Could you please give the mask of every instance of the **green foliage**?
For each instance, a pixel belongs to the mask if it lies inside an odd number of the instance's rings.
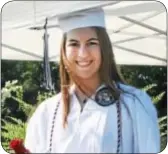
[[[41,103],[48,98],[49,98],[56,94],[56,91],[48,92],[43,92],[39,91],[37,97],[37,102],[35,106],[33,107],[29,113],[28,119],[29,118],[30,118],[35,111],[38,106],[39,104],[40,106],[40,102]]]
[[[47,99],[47,98],[51,97],[56,94],[56,91],[51,91],[53,92],[49,91],[51,92],[43,92],[39,91],[37,97],[37,102],[40,103]]]
[[[152,101],[155,105],[156,104],[162,99],[165,94],[165,92],[162,92],[157,95],[152,97]],[[146,91],[146,92],[152,89],[152,88],[158,86],[155,84],[150,84],[146,86],[141,89],[145,91]]]
[[[14,81],[8,81],[5,83],[5,87],[2,88],[1,93],[1,101],[3,106],[6,99],[11,97],[11,92],[17,92],[18,97],[19,95],[19,91],[23,91],[22,90],[21,86],[17,86],[15,85],[19,82],[16,80],[12,80]]]
[[[5,103],[7,102],[5,102],[7,98],[11,98],[17,102],[18,104],[18,110],[23,111],[27,117],[31,114],[30,113],[35,110],[36,106],[37,106],[46,99],[50,97],[51,97],[56,94],[56,91],[49,92],[39,91],[36,99],[37,101],[36,105],[33,105],[35,106],[29,104],[23,100],[23,87],[22,85],[18,85],[18,81],[16,80],[12,81],[8,81],[5,83],[5,87],[3,87],[1,92],[2,100],[2,111],[5,115],[5,111],[7,114],[7,107]]]
[[[157,84],[152,84],[148,85],[141,89],[147,92],[148,91],[152,89],[152,88],[157,86]]]
[[[5,120],[5,124],[6,125],[2,126],[1,130],[2,128],[1,139],[2,145],[5,150],[5,151],[9,151],[10,150],[9,147],[9,143],[12,139],[17,138],[24,139],[25,137],[26,124],[21,121],[21,120],[13,118],[14,117],[7,117],[11,119],[11,121],[15,122],[15,124],[14,124],[11,122],[6,122]]]
[[[166,67],[154,66],[126,66],[122,65],[121,68],[122,75],[123,75],[127,82],[137,87],[141,88],[149,84],[149,83],[153,83],[158,85],[157,89],[158,88],[159,89],[164,87],[167,86],[167,69]]]
[[[165,94],[165,92],[161,92],[161,93],[153,97],[152,98],[154,104],[156,104],[162,99]]]
[[[22,100],[23,98],[23,90],[22,86],[19,86],[17,80],[13,80],[15,81],[8,81],[5,83],[5,87],[2,88],[1,93],[2,102],[1,105],[2,109],[1,116],[2,114],[1,123],[2,124],[1,131],[1,139],[2,145],[5,150],[10,153],[9,144],[10,141],[15,138],[19,138],[24,139],[25,135],[25,133],[26,123],[23,122],[19,119],[14,118],[16,117],[11,117],[11,112],[9,108],[9,107],[11,104],[11,102],[10,101],[8,105],[6,101],[6,100],[10,98],[18,102],[19,106],[18,109],[23,111],[27,116],[33,107]]]
[[[161,143],[161,151],[163,151],[167,144],[167,116],[163,116],[163,117],[158,118],[158,122],[160,131]],[[162,99],[165,94],[165,92],[161,92],[161,93],[157,95],[152,97],[152,100],[155,106],[161,99]],[[152,88],[158,86],[155,84],[152,84],[148,85],[141,89],[147,92],[148,91],[152,89]]]
[[[21,99],[17,98],[18,97],[11,96],[12,99],[16,100],[19,104],[19,110],[23,111],[26,115],[28,117],[31,111],[34,110],[34,106],[33,106],[29,104],[28,104]]]
[[[161,151],[163,151],[167,144],[167,116],[166,116],[159,118],[158,122],[159,122],[160,131],[161,143]]]
[[[8,81],[5,83],[5,87],[3,87],[1,92],[2,96],[2,112],[3,116],[1,120],[2,126],[1,131],[2,129],[1,139],[2,137],[2,145],[5,150],[9,152],[11,152],[9,148],[9,143],[12,139],[17,138],[23,139],[24,141],[25,135],[26,125],[27,123],[15,118],[16,117],[11,117],[9,113],[11,113],[6,105],[6,101],[8,98],[12,98],[14,100],[18,103],[18,109],[26,114],[27,118],[29,118],[35,110],[38,105],[43,101],[48,98],[51,97],[57,93],[55,91],[51,92],[38,92],[37,100],[37,104],[35,105],[31,105],[27,103],[23,100],[23,86],[17,84],[19,83],[15,80],[16,81]]]
[[[10,105],[12,104],[9,101],[9,105],[5,104],[5,102],[7,98],[11,98],[17,102],[18,103],[18,107],[17,109],[21,111],[28,117],[29,113],[35,108],[33,106],[29,104],[24,101],[23,100],[23,87],[20,85],[18,85],[18,81],[16,80],[12,81],[8,81],[5,83],[5,87],[3,87],[1,92],[2,100],[2,107],[3,113],[5,112],[6,108]],[[8,115],[10,115],[10,111],[9,110],[8,114],[7,113],[6,111],[6,115]]]

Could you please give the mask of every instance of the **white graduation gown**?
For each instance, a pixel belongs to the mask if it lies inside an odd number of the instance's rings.
[[[71,98],[70,113],[68,117],[68,127],[65,129],[63,129],[62,124],[62,102],[60,105],[57,113],[53,135],[52,149],[52,153],[116,153],[117,147],[117,114],[116,105],[114,104],[107,107],[99,106],[97,103],[90,99],[87,101],[82,112],[80,112],[80,105],[76,96],[72,91],[71,94]],[[160,138],[159,129],[157,121],[157,113],[155,108],[151,101],[150,97],[144,92],[131,86],[120,84],[121,88],[134,94],[140,99],[135,98],[128,94],[122,94],[120,98],[122,102],[122,143],[120,153],[160,153]],[[53,116],[56,105],[61,99],[61,93],[41,103],[31,118],[28,123],[26,134],[25,142],[25,146],[33,153],[47,153],[49,150],[49,142]]]

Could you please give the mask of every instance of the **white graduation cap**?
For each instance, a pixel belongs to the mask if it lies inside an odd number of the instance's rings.
[[[92,9],[82,10],[80,11],[67,14],[61,15],[58,18],[58,22],[60,27],[63,31],[64,33],[74,29],[88,27],[94,27],[92,26],[101,27],[105,28],[105,21],[104,12],[102,8],[96,8]]]

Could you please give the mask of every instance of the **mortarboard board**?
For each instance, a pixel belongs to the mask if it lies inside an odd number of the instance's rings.
[[[94,8],[96,9],[91,9],[83,10],[67,14],[60,15],[58,18],[58,22],[60,27],[63,31],[64,33],[74,29],[88,27],[92,27],[94,26],[99,27],[103,27],[104,29],[105,25],[104,13],[103,9],[99,8]]]

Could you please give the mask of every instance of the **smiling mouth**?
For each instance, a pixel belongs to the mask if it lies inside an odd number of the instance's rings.
[[[87,67],[94,61],[83,61],[85,62],[80,61],[76,61],[77,65],[81,67]]]

